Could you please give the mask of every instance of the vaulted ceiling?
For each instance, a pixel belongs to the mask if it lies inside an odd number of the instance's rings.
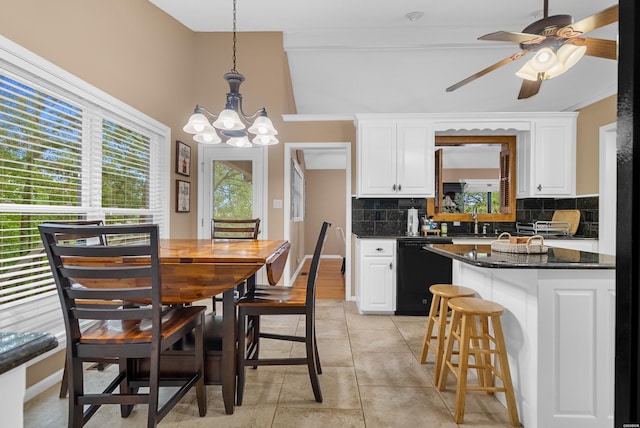
[[[519,32],[542,16],[543,0],[454,0],[426,2],[422,0],[325,0],[318,2],[294,0],[237,0],[237,31],[283,31],[285,49],[288,56],[298,114],[408,113],[500,111],[571,111],[617,93],[617,61],[585,56],[573,68],[557,78],[544,81],[538,94],[528,99],[517,100],[522,80],[514,74],[527,59],[522,58],[504,66],[452,92],[445,92],[445,88],[519,51],[520,47],[514,43],[478,41],[479,36],[501,30]],[[194,31],[232,31],[232,0],[148,0]],[[577,21],[615,4],[609,0],[549,0],[549,15],[569,14]],[[617,40],[617,22],[588,33],[587,37]],[[423,17],[413,21],[406,17],[410,12],[423,12]]]

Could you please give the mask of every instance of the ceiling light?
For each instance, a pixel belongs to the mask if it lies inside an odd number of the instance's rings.
[[[230,89],[226,96],[225,109],[217,115],[203,107],[196,105],[193,113],[183,128],[183,131],[194,135],[194,141],[205,144],[217,144],[225,140],[230,145],[237,147],[253,147],[248,137],[249,132],[257,136],[252,140],[254,144],[265,145],[273,145],[279,142],[274,136],[278,133],[268,116],[264,107],[251,115],[244,114],[242,107],[242,96],[239,91],[240,85],[246,78],[236,70],[236,0],[233,0],[233,65],[232,70],[224,75],[224,79],[228,82]],[[247,131],[245,123],[250,126]],[[213,119],[212,123],[207,116]]]
[[[549,48],[543,48],[539,50],[533,58],[525,63],[523,67],[516,72],[517,76],[527,80],[537,81],[541,73],[540,79],[548,79],[556,77],[562,74],[577,63],[584,55],[586,51],[586,46],[582,46],[571,44],[564,44],[555,53]]]
[[[551,48],[546,47],[539,50],[532,59],[529,60],[529,63],[533,70],[537,72],[545,72],[555,65],[557,63],[558,59],[556,55]]]

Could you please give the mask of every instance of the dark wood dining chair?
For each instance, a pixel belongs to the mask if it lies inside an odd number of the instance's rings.
[[[148,427],[154,427],[191,388],[195,386],[200,417],[206,415],[206,391],[204,381],[203,315],[205,308],[200,306],[184,306],[166,307],[162,305],[162,287],[160,271],[158,225],[91,226],[83,225],[42,224],[39,228],[61,303],[66,330],[68,352],[66,364],[69,369],[69,427],[82,427],[103,404],[120,404],[122,417],[127,417],[135,404],[148,404]],[[195,352],[190,353],[193,359],[192,371],[187,376],[179,378],[160,378],[161,353],[191,334],[195,337]],[[86,393],[84,389],[83,361],[96,361],[97,358],[116,358],[120,361],[118,374],[101,393]],[[127,242],[122,245],[85,245],[79,240],[59,240],[61,236],[87,236],[92,234],[101,234],[116,242]],[[149,376],[132,378],[128,369],[135,359],[150,359]],[[159,407],[159,389],[164,386],[173,387],[163,405]],[[83,303],[87,301],[110,301],[119,302],[109,307],[94,307]],[[148,393],[138,391],[143,386],[149,387]],[[85,327],[86,320],[92,321]],[[119,393],[114,392],[120,386]]]
[[[250,219],[214,219],[211,220],[211,235],[212,239],[231,239],[256,240],[260,230],[260,218]],[[221,302],[223,298],[219,295],[212,298],[212,311],[215,315],[217,311],[216,308],[217,302]],[[238,294],[244,293],[245,283],[237,285]]]
[[[259,218],[251,219],[214,219],[211,220],[211,235],[212,239],[257,239],[259,232],[260,220]]]
[[[60,243],[70,241],[79,241],[85,245],[107,245],[107,237],[101,234],[91,233],[85,235],[71,234],[59,234],[55,237]],[[50,221],[49,224],[57,224],[97,226],[104,226],[103,220],[70,220],[68,221]],[[68,391],[68,371],[65,358],[65,363],[61,383],[59,395],[60,398],[66,398]],[[118,364],[118,359],[99,358],[94,361],[98,370],[102,371],[110,364]],[[96,308],[100,306],[109,307],[114,303],[109,301],[105,302],[93,302],[86,302],[87,305],[95,305]]]
[[[319,403],[323,401],[318,375],[322,373],[316,339],[315,322],[315,311],[316,281],[322,250],[330,223],[323,221],[312,259],[307,281],[306,287],[285,287],[261,286],[249,291],[239,299],[236,305],[238,309],[238,341],[239,345],[238,360],[237,405],[242,405],[245,379],[245,370],[247,366],[256,367],[262,365],[307,365],[315,400]],[[305,315],[305,332],[302,336],[278,334],[260,331],[260,315],[290,315],[292,314]],[[301,342],[305,343],[306,352],[305,357],[276,358],[259,358],[260,338]],[[247,330],[247,318],[252,318],[251,331]]]

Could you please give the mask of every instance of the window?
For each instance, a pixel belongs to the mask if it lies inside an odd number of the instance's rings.
[[[0,310],[0,323],[4,328],[10,316],[13,324],[30,317],[41,318],[40,323],[49,327],[47,315],[60,310],[53,280],[42,246],[37,226],[48,220],[102,219],[108,224],[154,223],[159,225],[162,237],[168,235],[168,205],[164,199],[169,195],[169,179],[161,172],[169,170],[169,129],[28,52],[0,37]],[[46,298],[55,298],[55,304]],[[15,331],[24,330],[16,326]],[[51,331],[47,328],[38,331]]]
[[[436,197],[427,199],[427,213],[434,216],[435,221],[472,221],[472,213],[476,208],[479,221],[510,222],[515,220],[515,167],[516,137],[491,135],[483,136],[450,136],[436,135],[435,169]]]

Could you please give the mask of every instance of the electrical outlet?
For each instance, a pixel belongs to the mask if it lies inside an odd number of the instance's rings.
[[[283,206],[283,201],[279,199],[274,199],[273,202],[273,208],[277,208],[276,209],[284,207]]]
[[[462,224],[458,221],[454,221],[453,224],[453,226],[459,226]]]

